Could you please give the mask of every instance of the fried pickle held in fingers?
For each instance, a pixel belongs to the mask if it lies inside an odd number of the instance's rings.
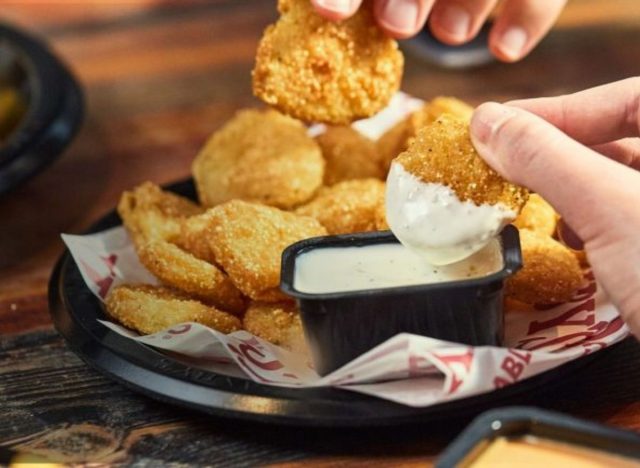
[[[158,186],[150,182],[145,182],[132,190],[123,192],[118,205],[117,210],[134,243],[138,244],[151,239],[170,239],[176,236],[180,231],[180,222],[188,217],[202,213],[202,208],[186,198],[170,192],[163,190]]]
[[[203,304],[169,288],[146,285],[122,285],[114,288],[106,298],[105,305],[108,315],[124,325],[143,334],[152,334],[183,322],[196,322],[227,334],[241,329],[241,322],[237,317],[207,305]]]
[[[374,142],[351,127],[347,126],[329,127],[324,133],[316,137],[326,163],[324,178],[324,184],[330,186],[342,181],[355,179],[374,178],[382,179],[383,173],[379,163],[376,147]]]
[[[315,198],[308,203],[294,210],[298,215],[310,216],[318,220],[327,230],[329,234],[346,234],[350,233],[372,231],[376,230],[376,210],[378,206],[384,199],[385,183],[377,179],[360,179],[341,182],[330,187],[323,187]]]
[[[228,275],[233,283],[246,295],[255,300],[274,302],[290,299],[279,290],[282,251],[291,244],[303,239],[323,235],[327,232],[317,220],[263,205],[236,200],[212,208],[213,221],[215,226],[210,244],[217,261]]]
[[[569,249],[547,235],[523,228],[520,232],[520,238],[523,260],[523,268],[505,282],[505,292],[508,297],[527,304],[552,304],[565,302],[571,299],[573,295],[581,286],[583,279],[583,273],[577,259]]]
[[[214,265],[195,257],[172,243],[162,240],[155,240],[144,243],[136,249],[141,263],[164,284],[194,296],[201,300],[236,314],[242,313],[246,305],[241,293],[234,285],[227,275]]]
[[[306,128],[299,122],[272,110],[245,110],[239,112],[219,130],[214,133],[194,160],[192,168],[196,186],[201,203],[209,207],[234,199],[249,200],[286,209],[300,204],[311,198],[322,183],[325,163],[318,145],[307,133]]]
[[[337,125],[344,125],[361,118],[372,116],[384,108],[400,87],[404,60],[396,42],[384,34],[377,26],[373,14],[373,1],[367,0],[351,18],[338,22],[329,21],[316,13],[309,0],[279,0],[278,7],[281,16],[277,22],[266,29],[258,47],[253,75],[253,93],[268,104],[291,116],[307,122],[322,122]]]

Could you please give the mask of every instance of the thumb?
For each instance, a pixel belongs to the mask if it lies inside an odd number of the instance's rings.
[[[640,173],[608,158],[580,144],[540,117],[519,108],[493,103],[486,103],[477,108],[471,121],[471,138],[479,154],[506,179],[535,191],[550,202],[577,235],[584,241],[594,272],[635,332],[640,335],[640,291],[636,288],[640,281],[640,244],[637,234],[640,230],[640,211],[637,206],[640,195]]]

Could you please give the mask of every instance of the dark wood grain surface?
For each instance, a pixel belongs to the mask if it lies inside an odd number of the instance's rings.
[[[250,91],[250,75],[256,44],[264,27],[275,17],[274,2],[257,0],[100,2],[96,0],[76,3],[1,2],[0,19],[20,25],[47,39],[84,85],[88,106],[87,119],[77,140],[56,164],[22,187],[0,199],[0,445],[39,453],[55,453],[58,459],[73,461],[133,462],[154,467],[160,462],[190,465],[243,465],[312,462],[322,466],[428,465],[467,421],[461,419],[434,427],[427,423],[402,429],[354,431],[301,430],[245,424],[202,416],[136,395],[88,368],[67,348],[50,324],[46,298],[47,281],[54,262],[62,250],[59,232],[79,232],[114,206],[121,191],[145,179],[164,183],[187,176],[192,157],[209,134],[240,108],[257,104]],[[640,3],[636,0],[575,0],[567,8],[557,27],[529,58],[515,65],[495,64],[464,72],[437,69],[408,55],[404,89],[418,96],[454,95],[474,103],[518,97],[557,94],[640,74]],[[629,340],[556,385],[522,397],[519,403],[534,404],[621,427],[640,431],[640,344]]]

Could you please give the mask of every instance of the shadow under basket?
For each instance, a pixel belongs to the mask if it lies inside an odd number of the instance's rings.
[[[321,375],[325,375],[341,367],[379,344],[400,333],[408,333],[477,346],[502,344],[504,335],[503,290],[504,280],[522,267],[522,261],[518,232],[514,226],[507,226],[500,235],[503,266],[499,271],[482,277],[440,283],[328,293],[309,293],[298,291],[294,284],[296,261],[299,256],[312,250],[326,248],[363,247],[371,245],[400,243],[390,231],[310,238],[293,244],[284,251],[282,256],[281,289],[287,294],[296,298],[300,309],[305,335],[311,351],[316,371]]]

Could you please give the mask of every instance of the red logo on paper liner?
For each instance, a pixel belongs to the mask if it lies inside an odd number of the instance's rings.
[[[108,268],[109,273],[105,276],[99,273],[88,264],[81,260],[82,265],[89,278],[98,289],[98,295],[103,299],[106,297],[115,279],[115,265],[118,257],[114,254],[112,254],[107,257],[99,257]]]
[[[512,349],[508,349],[507,356],[502,361],[499,368],[505,373],[495,377],[493,383],[495,388],[500,388],[509,385],[518,381],[526,368],[530,364],[532,357],[531,352]]]
[[[443,366],[437,366],[447,374],[451,376],[450,386],[446,393],[451,394],[455,393],[463,383],[466,377],[469,375],[474,356],[474,352],[473,348],[467,348],[463,353],[449,354],[443,349],[444,352],[434,352],[430,353],[432,358]],[[442,369],[444,366],[445,370]]]

